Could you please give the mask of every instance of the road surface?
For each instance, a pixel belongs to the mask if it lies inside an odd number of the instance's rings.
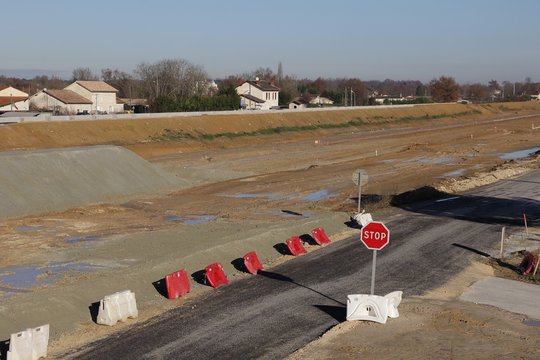
[[[65,356],[80,359],[101,359],[105,358],[126,359],[203,359],[246,358],[277,359],[285,357],[318,337],[328,329],[345,320],[347,295],[354,293],[369,293],[372,251],[366,249],[357,236],[328,245],[322,249],[299,257],[254,276],[233,283],[187,303],[183,306],[118,334],[73,351]],[[391,243],[378,253],[375,293],[381,295],[401,289],[404,297],[420,294],[443,284],[468,265],[473,258],[496,253],[496,246],[500,238],[501,226],[520,226],[523,212],[533,221],[540,218],[540,170],[519,178],[500,182],[463,195],[440,199],[395,209],[383,219],[375,219],[384,222],[391,232]]]

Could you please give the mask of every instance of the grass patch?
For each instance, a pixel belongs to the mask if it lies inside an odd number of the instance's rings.
[[[160,135],[151,139],[155,141],[175,141],[185,139],[198,139],[207,141],[211,141],[220,138],[228,138],[230,139],[247,136],[266,135],[274,135],[284,133],[310,131],[325,129],[339,129],[355,127],[359,127],[375,123],[394,123],[424,121],[445,118],[454,118],[482,113],[478,110],[471,110],[452,114],[448,114],[444,113],[431,115],[427,114],[418,116],[405,116],[394,119],[394,116],[388,117],[376,116],[372,118],[373,121],[368,121],[358,118],[342,123],[329,123],[289,126],[284,126],[269,128],[265,128],[249,132],[229,132],[213,134],[207,134],[193,135],[180,130],[178,131],[168,129],[164,129]]]

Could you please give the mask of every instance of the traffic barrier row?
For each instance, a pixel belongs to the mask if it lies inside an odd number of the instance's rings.
[[[382,324],[386,323],[388,317],[393,318],[399,317],[399,313],[397,308],[401,302],[402,298],[402,291],[395,291],[383,296],[360,294],[347,295],[347,320],[365,320],[377,322]]]
[[[47,355],[47,351],[49,335],[49,323],[42,326],[17,333],[11,335],[7,355],[7,360],[36,360]],[[105,296],[100,300],[96,323],[113,327],[118,321],[124,322],[129,318],[137,318],[138,316],[135,294],[128,290]],[[176,299],[189,293],[191,288],[187,272],[184,268],[165,276],[165,284],[168,299]],[[226,276],[220,263],[212,263],[205,268],[205,279],[212,287],[217,288],[222,285],[228,285],[229,281]],[[256,253],[252,250],[243,256],[244,268],[251,274],[257,274],[263,267]],[[285,241],[292,255],[297,256],[308,252],[303,246],[300,237],[294,236]],[[317,228],[312,231],[312,237],[318,245],[325,245],[331,242],[323,228]]]
[[[17,333],[11,334],[10,338],[9,349],[7,353],[7,360],[35,360],[47,356],[47,351],[49,336],[49,324],[48,324],[35,328],[31,328]]]

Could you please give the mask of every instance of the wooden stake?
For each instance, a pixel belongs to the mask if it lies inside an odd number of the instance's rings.
[[[503,260],[504,258],[504,245],[505,231],[505,227],[503,227],[502,230],[501,235],[500,252],[500,260]]]

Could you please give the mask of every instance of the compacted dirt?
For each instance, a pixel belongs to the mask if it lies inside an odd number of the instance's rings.
[[[96,242],[108,242],[116,236],[185,227],[200,223],[223,224],[236,231],[261,222],[286,225],[298,217],[306,218],[339,212],[354,214],[357,209],[358,190],[350,178],[356,169],[365,169],[369,180],[362,190],[362,207],[372,211],[388,206],[393,196],[413,189],[430,186],[449,193],[461,191],[538,168],[539,156],[518,160],[540,148],[540,102],[519,104],[456,105],[438,105],[382,109],[355,109],[293,113],[236,114],[153,119],[14,124],[0,127],[0,150],[8,151],[102,144],[114,144],[123,146],[178,177],[184,185],[168,196],[137,198],[87,206],[60,212],[1,220],[0,294],[16,297],[17,291],[56,286],[71,282],[69,270],[49,282],[36,282],[30,287],[4,281],[2,276],[19,267],[62,261],[77,262],[86,248]],[[411,300],[404,308],[425,309],[410,316],[422,316],[425,330],[417,335],[425,340],[434,334],[430,330],[442,332],[462,332],[464,320],[473,337],[475,332],[486,310],[453,303],[433,297]],[[384,327],[391,334],[396,334],[393,354],[399,358],[399,342],[412,351],[417,344],[398,335],[406,330]],[[144,249],[129,248],[127,257],[144,257]],[[489,341],[506,339],[506,333],[493,331]],[[350,354],[382,354],[364,346],[362,352],[355,349]],[[44,278],[53,274],[52,270],[38,275]],[[112,250],[110,262],[117,261]]]

